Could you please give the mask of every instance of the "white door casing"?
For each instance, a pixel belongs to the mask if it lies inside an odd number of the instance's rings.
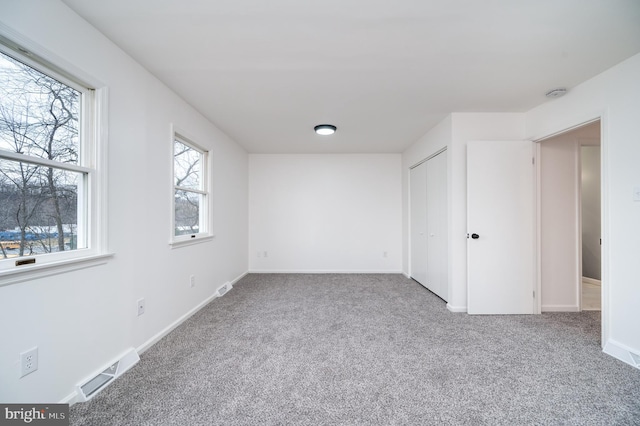
[[[535,224],[535,175],[533,142],[529,141],[475,141],[467,143],[467,203],[468,305],[468,314],[531,314],[535,312],[535,249],[536,245]]]

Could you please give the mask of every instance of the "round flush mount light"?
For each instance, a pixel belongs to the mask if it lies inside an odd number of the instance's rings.
[[[558,88],[551,90],[545,94],[546,97],[551,98],[557,98],[563,96],[567,93],[567,89],[565,88]]]
[[[322,124],[314,127],[314,130],[317,134],[325,136],[334,134],[337,129],[336,126],[328,124]]]

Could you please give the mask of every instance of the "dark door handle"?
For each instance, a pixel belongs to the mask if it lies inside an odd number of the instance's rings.
[[[478,239],[479,237],[479,235],[475,233],[474,232],[471,236],[472,239]]]

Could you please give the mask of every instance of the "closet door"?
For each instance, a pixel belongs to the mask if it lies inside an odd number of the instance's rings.
[[[424,162],[410,170],[410,217],[411,249],[411,277],[416,281],[426,287],[427,285],[427,200],[426,196],[427,176],[427,164]]]
[[[447,272],[448,264],[447,205],[447,153],[445,151],[426,161],[426,205],[427,237],[427,255],[426,259],[427,269],[427,288],[446,301],[448,297],[448,276]]]

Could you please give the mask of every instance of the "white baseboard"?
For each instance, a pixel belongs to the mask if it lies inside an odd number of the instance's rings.
[[[601,286],[601,281],[599,280],[587,277],[582,277],[582,282],[587,284],[598,285],[596,286]]]
[[[215,292],[193,308],[145,342],[136,349],[139,354],[141,354],[152,346],[201,309],[207,305],[216,298],[219,297],[218,289],[217,287]],[[246,276],[249,272],[245,272],[228,283],[232,286]]]
[[[402,276],[403,274],[407,279],[411,279],[411,277],[408,273],[404,272],[402,272]]]
[[[78,402],[78,395],[77,391],[75,391],[71,393],[71,394],[59,401],[60,404],[68,404],[72,406]]]
[[[545,305],[541,306],[541,311],[544,312],[579,312],[580,310],[578,306],[574,305]]]
[[[249,273],[258,274],[403,274],[402,270],[250,270]]]
[[[237,277],[231,281],[230,282],[231,285],[233,286],[238,282],[249,274],[249,271],[247,271]]]
[[[610,339],[606,343],[604,346],[603,352],[634,367],[640,370],[640,351],[636,351],[624,345]]]
[[[145,342],[136,349],[139,354],[143,353],[168,334],[201,309],[208,304],[213,300],[218,297],[217,290],[216,288],[216,292],[203,301],[192,309],[180,317],[175,321],[169,325]]]
[[[466,313],[467,311],[467,307],[465,306],[456,306],[452,305],[449,303],[448,302],[446,306],[449,311],[455,313]]]

